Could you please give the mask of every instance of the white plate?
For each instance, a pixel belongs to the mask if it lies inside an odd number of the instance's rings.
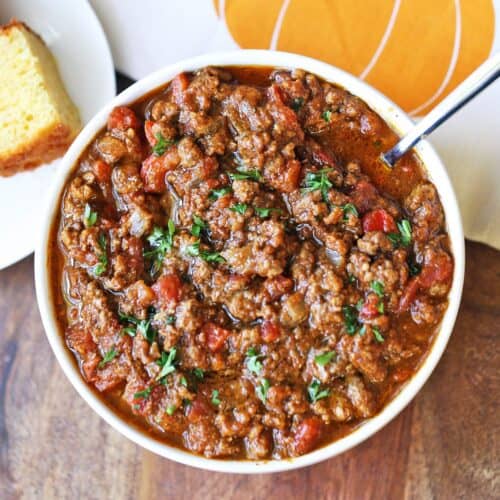
[[[24,22],[41,35],[55,57],[66,88],[79,110],[82,122],[86,124],[97,111],[116,94],[115,76],[110,49],[100,23],[86,0],[0,0],[0,23],[4,24],[14,17]],[[41,203],[52,182],[61,159],[57,159],[51,163],[39,167],[35,170],[0,179],[0,270],[33,252],[37,230],[40,224]]]

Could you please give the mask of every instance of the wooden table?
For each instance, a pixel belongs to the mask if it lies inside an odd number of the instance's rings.
[[[343,455],[303,470],[273,475],[247,476],[204,472],[168,461],[143,450],[117,433],[93,412],[70,385],[56,362],[43,331],[35,299],[32,256],[0,273],[0,499],[20,498],[93,499],[275,499],[402,499],[500,499],[498,387],[500,302],[500,253],[480,244],[467,243],[467,268],[463,300],[455,330],[443,358],[428,383],[404,412],[371,439]]]

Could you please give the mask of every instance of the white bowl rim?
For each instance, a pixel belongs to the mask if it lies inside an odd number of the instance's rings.
[[[236,50],[227,52],[212,53],[184,60],[163,68],[138,81],[113,99],[86,125],[64,156],[44,209],[45,216],[41,226],[35,256],[35,277],[36,293],[43,326],[52,349],[63,371],[82,398],[110,425],[130,440],[152,452],[180,463],[211,471],[235,473],[265,473],[287,471],[311,465],[335,456],[355,446],[371,436],[383,427],[404,409],[415,396],[430,376],[442,355],[452,332],[459,306],[463,285],[465,252],[462,224],[457,202],[449,177],[439,157],[427,141],[421,141],[416,150],[426,169],[429,177],[438,190],[445,212],[447,228],[455,263],[454,276],[449,295],[449,304],[431,349],[415,374],[381,412],[363,423],[348,435],[326,446],[299,457],[281,460],[250,461],[210,459],[190,453],[161,442],[128,424],[100,400],[90,387],[85,383],[59,330],[52,305],[48,267],[48,246],[52,223],[57,211],[61,192],[68,175],[84,150],[103,126],[109,113],[113,107],[130,103],[168,82],[179,72],[195,70],[207,66],[268,66],[286,68],[300,68],[345,88],[362,99],[388,123],[401,136],[414,124],[409,117],[396,105],[375,89],[353,76],[326,63],[307,57],[285,52],[261,50]]]

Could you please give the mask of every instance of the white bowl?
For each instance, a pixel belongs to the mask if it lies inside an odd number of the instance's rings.
[[[45,216],[35,255],[35,274],[37,298],[44,327],[51,346],[62,369],[77,391],[94,410],[108,423],[132,441],[157,454],[181,463],[208,470],[237,473],[264,473],[290,470],[310,465],[338,455],[368,438],[394,418],[414,397],[429,377],[442,355],[452,331],[461,298],[464,273],[464,242],[462,225],[455,195],[445,169],[435,151],[425,140],[415,148],[426,169],[430,179],[436,186],[444,208],[455,266],[448,306],[438,333],[430,351],[416,373],[382,411],[346,436],[324,447],[299,457],[285,460],[247,461],[207,459],[165,444],[141,432],[121,418],[103,403],[84,381],[58,327],[51,298],[48,267],[48,245],[52,223],[57,214],[60,195],[68,175],[87,146],[104,126],[109,113],[115,106],[129,104],[172,79],[179,72],[196,70],[207,65],[224,66],[272,66],[286,68],[301,68],[331,82],[338,84],[361,98],[374,110],[400,135],[412,128],[412,122],[404,112],[387,98],[359,79],[341,70],[313,59],[289,53],[258,50],[247,50],[209,54],[185,60],[162,69],[137,82],[106,105],[85,127],[65,155],[45,208]]]

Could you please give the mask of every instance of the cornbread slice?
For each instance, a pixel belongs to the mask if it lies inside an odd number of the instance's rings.
[[[64,153],[80,129],[80,121],[78,111],[67,94],[59,74],[55,60],[41,38],[21,22],[14,20],[0,28],[0,176],[10,176],[20,171],[30,169],[59,157]]]

